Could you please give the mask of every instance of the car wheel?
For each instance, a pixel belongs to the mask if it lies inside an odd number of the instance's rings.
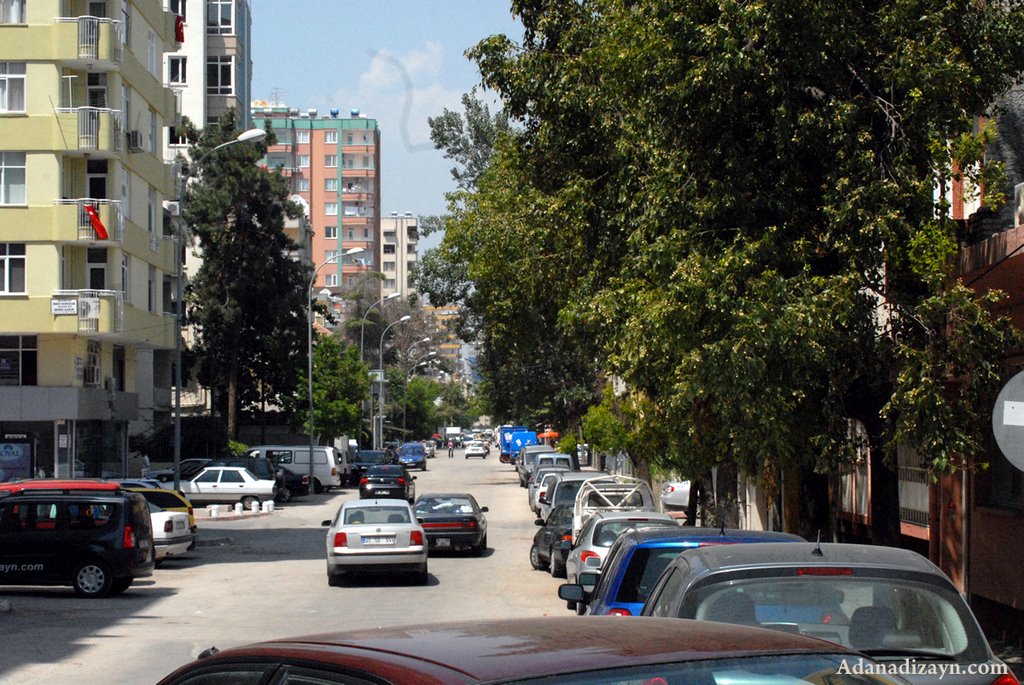
[[[252,507],[253,503],[258,503],[259,501],[258,497],[249,495],[251,496],[245,496],[240,499],[244,511],[249,511]]]
[[[96,561],[81,562],[75,569],[72,578],[72,584],[77,596],[91,598],[101,598],[107,596],[111,591],[113,580],[109,567],[102,562]]]
[[[318,479],[314,479],[313,490],[315,494],[321,494],[323,491],[323,487],[321,483]]]
[[[421,568],[416,574],[416,582],[421,585],[426,585],[429,581],[428,564],[424,563]]]
[[[487,538],[486,533],[482,538],[480,542],[471,549],[473,555],[478,557],[482,556],[485,552],[487,548]]]
[[[112,595],[117,595],[126,591],[132,584],[133,578],[129,577],[127,578],[117,578],[112,581],[110,593]]]
[[[343,584],[343,574],[339,573],[328,573],[327,577],[329,587],[341,587]]]
[[[549,571],[551,576],[556,578],[565,575],[564,565],[557,562],[554,550],[550,548],[549,553]]]
[[[530,549],[530,562],[532,567],[536,570],[544,570],[549,566],[541,560],[539,556],[539,551],[535,543]]]
[[[279,489],[275,498],[277,502],[285,503],[290,502],[293,497],[293,493],[289,487],[286,486]]]

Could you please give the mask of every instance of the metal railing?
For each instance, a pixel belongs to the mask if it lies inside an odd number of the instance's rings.
[[[78,23],[78,59],[99,59],[100,31],[100,25],[107,24],[112,26],[114,36],[113,57],[116,62],[122,62],[124,53],[124,41],[123,21],[89,15],[76,17],[55,17],[55,23]]]
[[[95,241],[99,239],[93,226],[90,215],[86,210],[86,206],[92,206],[98,213],[101,206],[109,206],[111,215],[115,220],[111,226],[105,226],[108,232],[108,240],[118,242],[123,241],[124,231],[124,218],[120,209],[121,201],[97,198],[55,199],[55,205],[77,205],[77,236],[80,241]]]
[[[112,325],[112,332],[123,332],[124,309],[123,304],[123,294],[119,291],[82,289],[84,290],[58,290],[54,292],[53,298],[66,300],[73,299],[77,300],[78,331],[85,333],[95,333],[100,332],[101,304],[103,300],[107,300],[113,308]]]

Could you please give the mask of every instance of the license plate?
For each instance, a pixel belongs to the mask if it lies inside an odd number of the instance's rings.
[[[395,541],[395,536],[362,536],[362,544],[369,546],[370,545],[393,545]]]
[[[375,489],[374,494],[378,496],[390,496],[392,491],[388,490],[376,490]]]
[[[438,538],[436,541],[436,546],[439,548],[447,548],[451,547],[451,540],[448,538]]]

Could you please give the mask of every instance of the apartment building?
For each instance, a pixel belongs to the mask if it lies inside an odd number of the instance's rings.
[[[405,301],[416,290],[411,278],[417,263],[418,245],[418,219],[410,212],[403,213],[391,212],[390,216],[381,218],[381,271],[383,275],[381,296],[385,296],[398,292]]]
[[[263,128],[269,122],[277,139],[263,162],[269,169],[277,169],[291,180],[293,200],[300,198],[308,209],[311,259],[317,272],[313,290],[355,285],[368,272],[381,270],[380,174],[380,134],[376,120],[362,116],[358,110],[351,110],[349,117],[341,117],[337,108],[321,115],[315,108],[303,111],[280,104],[261,101],[252,104],[253,126]],[[363,253],[347,256],[343,253],[354,248],[363,248]]]
[[[131,429],[152,424],[156,412],[169,410],[174,332],[171,297],[176,270],[174,244],[163,220],[163,201],[175,191],[172,170],[162,157],[162,132],[175,113],[174,93],[164,85],[162,54],[176,48],[176,17],[158,0],[6,0],[0,4],[0,480],[30,475],[89,476],[121,475],[139,466],[129,464],[128,437]]]

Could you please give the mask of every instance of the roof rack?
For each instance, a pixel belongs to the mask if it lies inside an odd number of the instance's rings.
[[[7,496],[26,492],[39,493],[60,494],[83,493],[115,493],[123,490],[120,484],[99,479],[28,479],[0,484],[0,496]]]

